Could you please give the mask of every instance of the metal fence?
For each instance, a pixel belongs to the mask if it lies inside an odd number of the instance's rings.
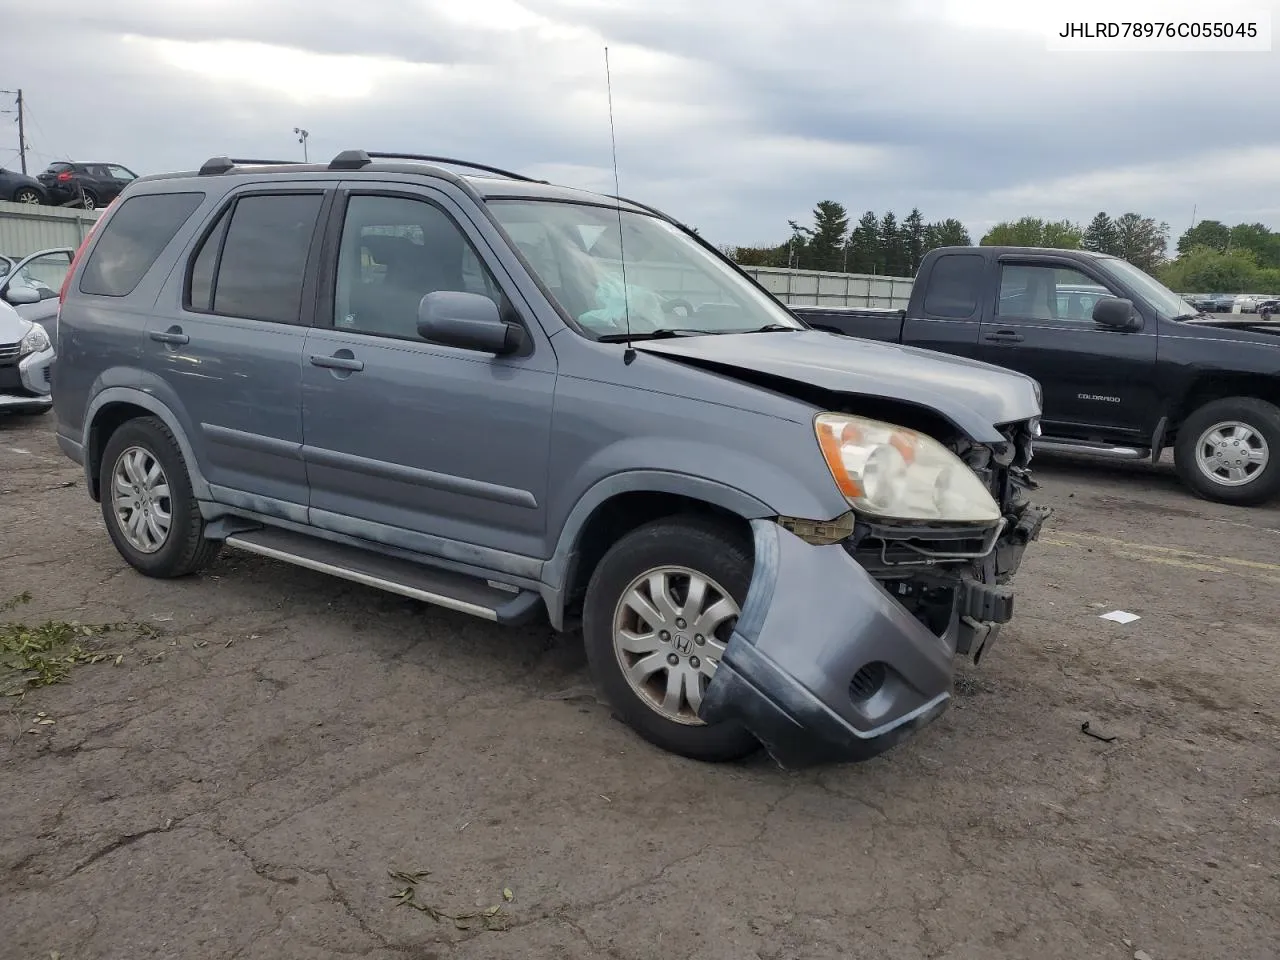
[[[908,306],[913,280],[908,278],[762,267],[743,267],[744,271],[754,277],[759,283],[785,303],[795,305],[866,307],[899,309]]]
[[[99,215],[97,211],[4,202],[0,201],[0,255],[20,257],[45,249],[63,247],[77,248]]]

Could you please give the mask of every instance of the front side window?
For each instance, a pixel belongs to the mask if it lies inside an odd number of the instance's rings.
[[[1061,320],[1092,324],[1092,307],[1100,298],[1113,295],[1091,277],[1075,269],[1043,265],[1004,264],[1001,270],[997,315],[1014,319],[1043,320]]]
[[[79,288],[82,293],[101,296],[122,297],[131,293],[181,227],[195,211],[205,197],[204,193],[185,192],[134,196],[125,201],[104,225],[102,234],[93,248],[80,279]]]
[[[136,179],[136,175],[124,167],[116,165],[109,165],[107,169],[109,173],[113,178],[126,181]]]
[[[283,323],[298,323],[307,261],[322,201],[320,193],[300,194],[269,194],[241,196],[218,220],[213,229],[207,234],[192,259],[186,304],[189,309],[233,317]]]
[[[417,328],[420,301],[429,293],[443,291],[471,292],[489,297],[501,308],[503,299],[496,282],[460,229],[440,208],[423,200],[395,196],[355,195],[348,202],[339,250],[335,290],[334,326],[339,329],[409,339],[420,339]]]
[[[489,208],[559,306],[590,337],[618,337],[628,332],[642,336],[669,330],[684,334],[745,332],[775,326],[802,330],[802,323],[733,269],[668,222],[654,216],[607,207],[553,201],[490,199]]]

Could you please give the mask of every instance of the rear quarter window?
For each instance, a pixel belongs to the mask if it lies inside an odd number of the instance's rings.
[[[101,236],[93,248],[79,281],[79,292],[95,296],[123,297],[131,294],[164,249],[205,198],[202,192],[150,194],[128,198],[106,221]]]
[[[985,260],[983,256],[974,254],[946,254],[938,257],[929,276],[923,307],[925,314],[935,317],[951,319],[970,319],[977,309],[985,271]]]

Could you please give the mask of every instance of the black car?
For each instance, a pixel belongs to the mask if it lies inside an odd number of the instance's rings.
[[[47,191],[40,181],[17,171],[11,171],[5,168],[0,168],[0,200],[28,204],[39,204],[48,202]]]
[[[137,178],[136,173],[121,165],[112,163],[59,161],[51,164],[38,178],[47,191],[50,203],[65,206],[80,206],[90,210],[104,207],[116,198],[125,186]]]
[[[1239,505],[1262,503],[1280,493],[1280,325],[1250,314],[1208,315],[1123,259],[1083,251],[984,246],[939,248],[924,256],[905,311],[795,306],[792,311],[813,326],[863,338],[889,341],[990,362],[1034,377],[1043,387],[1042,433],[1035,448],[1134,460],[1157,460],[1171,446],[1177,471],[1186,484],[1204,498]],[[1212,295],[1210,300],[1233,302],[1235,297]]]

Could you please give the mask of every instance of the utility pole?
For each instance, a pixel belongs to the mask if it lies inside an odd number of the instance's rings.
[[[18,134],[19,148],[21,171],[23,175],[27,174],[24,105],[23,91],[19,88],[16,93],[16,99]]]
[[[309,136],[309,131],[295,126],[293,133],[298,136],[298,142],[302,145],[304,154],[304,163],[308,161],[307,140]]]
[[[25,176],[27,173],[27,162],[26,158],[27,144],[25,137],[25,125],[24,98],[22,89],[15,90],[0,90],[0,94],[15,95],[18,132],[18,142],[21,171]],[[9,110],[2,110],[0,113],[9,113]]]

